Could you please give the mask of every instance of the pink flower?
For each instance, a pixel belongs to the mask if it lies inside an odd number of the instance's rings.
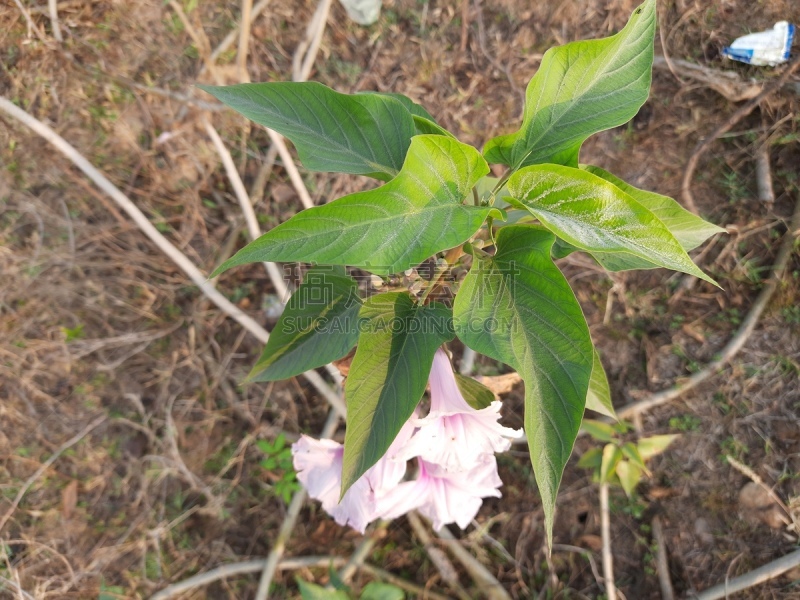
[[[510,439],[520,437],[523,431],[504,427],[498,423],[502,404],[498,401],[492,402],[490,406],[480,410],[473,409],[463,397],[458,387],[449,359],[443,350],[439,349],[435,354],[429,380],[430,385],[431,409],[427,417],[413,420],[415,425],[420,428],[400,451],[398,458],[409,459],[418,456],[430,463],[434,463],[448,471],[455,472],[470,469],[489,455],[507,450],[510,446]]]
[[[406,443],[413,433],[414,427],[409,420],[404,426],[387,452],[381,459],[349,488],[340,502],[343,445],[329,439],[316,440],[304,434],[292,447],[293,461],[298,479],[306,489],[310,497],[321,501],[323,509],[340,525],[349,525],[363,534],[368,524],[381,516],[384,510],[385,496],[399,484],[406,472],[406,459],[395,460],[398,449]]]
[[[480,461],[469,470],[458,472],[449,472],[423,460],[419,459],[419,474],[416,480],[399,484],[385,500],[386,508],[381,517],[390,520],[415,509],[432,521],[435,531],[450,523],[455,523],[464,530],[474,518],[482,503],[482,498],[502,496],[498,488],[503,484],[498,475],[496,460],[492,454],[485,454]]]

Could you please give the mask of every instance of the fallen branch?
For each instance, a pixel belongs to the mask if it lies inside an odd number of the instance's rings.
[[[20,489],[12,502],[11,506],[0,521],[0,532],[16,510],[24,496],[30,488],[55,462],[64,452],[76,444],[80,441],[106,420],[107,416],[103,415],[94,420],[77,434],[68,440],[57,449],[37,470],[34,474],[29,477]]]
[[[49,15],[51,22],[51,26],[53,33],[54,38],[59,42],[63,42],[63,38],[60,27],[59,22],[58,15],[57,0],[48,0],[48,7]]]
[[[687,61],[665,56],[654,56],[653,67],[657,69],[669,69],[670,65],[681,74],[714,90],[731,102],[739,102],[752,99],[762,91],[763,87],[760,83],[744,81],[736,72],[715,69]]]
[[[487,568],[468,552],[454,536],[445,525],[441,530],[436,533],[443,543],[458,560],[471,576],[482,593],[482,597],[488,598],[490,600],[511,600],[511,597],[495,577],[489,572]]]
[[[775,193],[773,187],[770,164],[769,146],[767,142],[756,149],[755,161],[756,165],[756,181],[759,201],[767,203],[774,203],[775,199]]]
[[[772,269],[770,277],[764,282],[762,290],[735,335],[721,351],[718,358],[701,370],[674,387],[652,395],[648,398],[628,405],[616,410],[619,419],[629,418],[636,414],[647,411],[670,402],[701,384],[717,373],[737,355],[752,334],[761,316],[781,282],[783,275],[793,251],[795,237],[800,233],[800,198],[799,200]]]
[[[721,598],[726,598],[731,594],[750,588],[775,578],[792,569],[800,564],[800,549],[760,567],[746,574],[724,582],[690,597],[696,600],[717,600]]]
[[[152,596],[150,600],[167,600],[194,589],[208,585],[219,580],[246,574],[256,573],[264,569],[264,558],[228,564],[191,577],[176,584],[170,585]],[[304,568],[325,568],[330,566],[338,567],[346,563],[346,559],[342,557],[328,556],[311,556],[281,560],[277,566],[277,570],[294,570]]]
[[[436,568],[443,581],[455,591],[460,600],[469,600],[470,597],[460,584],[457,571],[445,553],[439,548],[435,546],[431,535],[419,516],[416,512],[409,512],[407,518],[414,533],[422,544],[431,561]]]
[[[687,209],[697,214],[697,208],[691,190],[691,186],[693,175],[698,165],[700,157],[709,146],[719,137],[731,129],[735,124],[748,115],[768,97],[786,83],[791,75],[800,65],[800,55],[789,63],[783,73],[776,79],[765,85],[762,91],[747,103],[741,107],[696,146],[686,166],[682,183],[682,196]]]
[[[261,342],[265,344],[269,338],[269,332],[230,301],[210,283],[204,274],[176,247],[163,236],[133,202],[73,147],[53,130],[12,103],[4,97],[0,96],[0,111],[4,112],[31,129],[45,139],[70,160],[90,179],[119,205],[150,240],[187,275],[194,285],[224,313],[233,319]],[[344,402],[315,371],[308,371],[302,375],[331,405],[341,415],[347,414]]]

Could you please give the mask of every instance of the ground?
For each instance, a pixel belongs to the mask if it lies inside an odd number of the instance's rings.
[[[0,524],[0,598],[145,598],[168,584],[224,564],[268,555],[287,510],[281,491],[291,484],[279,461],[265,465],[264,441],[320,431],[327,406],[303,380],[240,386],[260,345],[219,312],[107,197],[43,140],[4,115],[0,120]],[[207,111],[176,99],[183,93],[209,102],[192,84],[211,81],[195,44],[172,8],[164,2],[68,1],[58,3],[63,45],[56,45],[44,0],[21,0],[45,41],[37,37],[14,2],[0,7],[0,93],[57,130],[138,205],[162,233],[207,273],[244,242],[243,220],[224,171],[201,123]],[[671,579],[679,597],[749,571],[791,551],[798,543],[772,508],[752,510],[738,496],[750,479],[725,461],[726,454],[747,465],[788,504],[800,497],[800,256],[796,245],[783,281],[741,353],[719,374],[674,402],[643,414],[637,435],[681,433],[679,440],[650,464],[652,472],[632,499],[612,489],[611,514],[617,584],[628,599],[660,598],[651,525],[656,515],[663,522]],[[723,289],[701,282],[679,293],[685,279],[662,270],[608,276],[582,257],[560,262],[578,295],[609,375],[617,407],[645,397],[703,368],[738,330],[768,274],[800,195],[797,75],[703,154],[692,187],[699,214],[729,230],[694,254]],[[476,145],[518,127],[524,89],[547,47],[617,32],[637,3],[633,0],[459,2],[455,1],[387,0],[379,23],[359,28],[335,2],[311,77],[343,91],[376,90],[404,93],[418,101],[461,140]],[[603,597],[586,557],[563,548],[582,547],[599,562],[598,490],[576,459],[598,442],[581,438],[561,486],[552,559],[545,552],[541,506],[523,448],[502,456],[503,498],[488,501],[462,540],[514,597]],[[739,106],[703,85],[660,68],[655,72],[651,98],[631,124],[598,135],[585,146],[580,160],[607,168],[635,185],[680,198],[682,173],[694,146]],[[726,42],[784,19],[800,23],[800,6],[791,0],[660,1],[661,38],[655,51],[762,81],[776,78],[773,70],[726,63],[719,52]],[[255,186],[268,155],[268,136],[230,112],[210,113],[254,198],[262,228],[270,228],[302,208],[280,162]],[[253,82],[286,79],[316,2],[275,0],[253,21],[248,68]],[[399,519],[378,540],[366,561],[445,596],[454,595],[404,519]],[[334,524],[313,501],[306,503],[285,555],[350,555],[363,537]],[[218,287],[237,305],[270,329],[273,289],[256,264],[222,276]],[[190,20],[215,48],[239,20],[239,1],[181,1]],[[250,598],[256,590],[258,574],[219,580],[182,598]],[[316,203],[363,187],[357,178],[301,172]],[[754,154],[767,144],[777,200],[771,205],[757,200]],[[797,572],[737,595],[741,598],[798,598]],[[273,596],[296,597],[295,576],[324,584],[329,572],[324,568],[279,573]],[[68,440],[86,433],[35,478],[15,509],[11,503],[29,479]],[[505,423],[521,425],[521,390],[505,395]],[[236,78],[236,43],[216,60],[231,82]],[[479,358],[478,372],[495,375],[504,367]],[[480,595],[465,573],[460,574],[470,596]],[[144,87],[158,87],[174,96],[147,92]],[[371,580],[360,572],[355,587]]]

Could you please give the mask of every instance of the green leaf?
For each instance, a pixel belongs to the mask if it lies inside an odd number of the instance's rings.
[[[473,378],[465,376],[459,373],[455,373],[456,381],[459,389],[467,403],[473,408],[477,410],[481,410],[488,407],[495,399],[494,393],[488,388]]]
[[[360,600],[405,600],[405,594],[402,589],[392,585],[380,582],[371,582],[363,588],[360,598]]]
[[[603,422],[590,419],[583,419],[581,427],[585,432],[595,439],[602,442],[611,442],[614,438],[617,432],[614,426]]]
[[[343,459],[342,494],[365,472],[382,457],[419,402],[425,390],[436,349],[453,337],[451,310],[436,302],[425,306],[416,305],[408,294],[397,292],[377,295],[366,300],[361,310],[361,335],[345,386],[345,396],[348,410]]]
[[[372,93],[396,99],[412,114],[417,134],[433,134],[454,137],[452,134],[437,124],[435,120],[425,108],[404,95],[396,93],[361,92],[364,93]]]
[[[616,186],[587,171],[558,165],[538,165],[521,169],[510,178],[508,186],[515,204],[526,209],[558,236],[574,246],[590,252],[620,253],[631,254],[660,266],[694,275],[713,284],[718,285],[696,266],[678,241],[654,214]]]
[[[564,467],[569,458],[583,415],[592,367],[592,344],[582,311],[567,281],[552,261],[550,254],[555,237],[540,227],[517,225],[500,228],[497,235],[495,256],[476,257],[454,301],[454,320],[458,337],[476,351],[508,364],[519,372],[525,384],[525,426],[536,479],[543,501],[548,539],[551,539],[556,497]]]
[[[618,447],[614,444],[607,444],[603,449],[600,471],[600,482],[609,482],[610,478],[615,472],[616,467],[622,458],[622,453]]]
[[[619,479],[620,484],[623,488],[627,496],[631,497],[634,492],[636,487],[641,479],[643,472],[641,468],[635,464],[631,462],[623,460],[616,465],[615,472]]]
[[[659,435],[641,439],[637,443],[637,447],[641,457],[645,461],[646,461],[662,453],[673,441],[680,436],[676,434],[672,434],[668,435]]]
[[[484,155],[490,163],[503,163],[515,170],[523,166],[542,163],[553,163],[577,166],[577,157],[582,143],[592,134],[623,124],[632,118],[648,98],[650,86],[656,16],[656,0],[648,0],[634,11],[626,27],[617,34],[606,39],[576,42],[548,50],[544,55],[540,68],[528,85],[522,126],[517,132],[492,139],[486,144]]]
[[[348,594],[344,591],[332,589],[330,590],[318,585],[298,579],[296,581],[299,588],[302,600],[349,600]]]
[[[599,448],[592,448],[583,454],[576,465],[581,468],[594,469],[599,469],[602,463],[602,450]]]
[[[636,445],[631,442],[626,442],[621,448],[623,455],[635,465],[642,469],[645,472],[649,472],[642,457]]]
[[[273,82],[243,84],[220,87],[204,86],[199,87],[251,120],[281,133],[294,143],[301,161],[308,170],[367,175],[386,181],[398,174],[405,157],[415,128],[413,116],[400,100],[382,94],[341,94],[317,82]]]
[[[292,377],[309,370],[325,365],[346,355],[356,344],[358,337],[358,313],[361,305],[357,283],[340,268],[320,267],[308,271],[303,282],[292,296],[274,329],[261,356],[249,374],[248,381],[274,381]]]
[[[714,234],[723,233],[726,230],[708,222],[686,210],[672,198],[633,187],[612,174],[597,167],[583,165],[581,168],[611,183],[652,212],[667,228],[686,251],[696,248]],[[593,256],[603,267],[610,271],[619,271],[635,269],[651,269],[660,266],[649,261],[630,254],[608,254],[594,251]]]
[[[461,204],[477,180],[488,172],[488,166],[476,150],[451,138],[435,135],[414,136],[403,169],[396,178],[379,188],[346,196],[325,205],[304,210],[251,243],[218,268],[213,277],[234,266],[257,261],[288,262],[307,262],[338,265],[351,265],[381,275],[396,273],[416,265],[437,252],[460,245],[478,230],[488,215],[495,209]]]
[[[586,408],[605,415],[614,419],[618,419],[614,410],[611,394],[605,371],[596,348],[593,348],[593,362],[592,375],[590,380],[586,403]]]

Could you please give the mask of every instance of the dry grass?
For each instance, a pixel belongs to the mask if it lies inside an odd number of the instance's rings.
[[[287,508],[272,487],[281,474],[263,470],[256,439],[320,431],[327,412],[324,402],[299,380],[243,388],[239,384],[260,348],[210,305],[110,202],[42,141],[4,119],[0,124],[0,518],[24,484],[60,446],[100,415],[108,419],[62,455],[35,481],[0,533],[0,598],[19,598],[15,585],[37,598],[144,598],[168,584],[215,566],[267,555]],[[11,2],[0,7],[0,92],[54,127],[114,181],[196,263],[209,271],[244,242],[244,220],[195,106],[120,85],[110,75],[204,99],[190,85],[211,79],[190,37],[163,2],[112,3],[65,1],[58,9],[65,54],[28,34],[25,21]],[[660,513],[677,594],[709,586],[782,555],[791,545],[781,531],[738,518],[737,493],[747,480],[719,458],[727,452],[749,465],[787,501],[799,496],[800,438],[792,424],[800,409],[800,314],[797,310],[800,260],[795,253],[785,285],[743,353],[727,372],[674,404],[644,417],[645,433],[685,432],[680,442],[653,465],[653,476],[635,503],[612,491],[612,522],[618,587],[630,598],[659,597],[648,527],[652,514]],[[704,157],[694,191],[700,212],[735,233],[716,242],[702,260],[726,291],[701,284],[671,303],[673,281],[662,271],[620,275],[609,325],[603,325],[610,279],[583,262],[565,262],[607,366],[618,405],[665,386],[713,358],[747,311],[776,252],[798,192],[797,96],[781,92]],[[417,0],[387,0],[380,24],[364,30],[348,22],[335,2],[313,78],[345,91],[373,89],[405,93],[423,104],[464,141],[478,145],[517,126],[523,89],[546,48],[555,43],[607,34],[625,22],[635,0],[534,3],[504,0],[469,9],[467,52],[461,53],[461,2],[429,2],[423,30]],[[658,72],[651,100],[632,125],[599,135],[586,146],[582,159],[613,170],[635,184],[678,197],[688,150],[735,109],[713,91],[678,83],[671,74]],[[549,568],[543,552],[541,511],[524,452],[503,457],[504,499],[489,501],[478,519],[515,560],[504,559],[488,539],[472,533],[465,541],[515,598],[529,597],[548,585],[595,597],[601,592],[587,562],[576,553],[555,552]],[[781,18],[800,21],[796,2],[662,2],[669,54],[726,68],[718,59],[719,46],[749,29],[767,28]],[[276,0],[253,24],[247,69],[253,81],[288,78],[294,50],[317,3]],[[565,478],[555,542],[593,549],[599,529],[596,487],[572,465]],[[375,547],[369,560],[399,576],[452,595],[404,522],[397,521]],[[362,537],[338,527],[309,502],[288,547],[291,556],[331,553],[347,557]],[[267,160],[268,138],[228,112],[212,116],[249,188]],[[225,275],[218,285],[241,307],[271,328],[267,309],[274,292],[261,266],[255,265]],[[257,213],[266,230],[300,209],[300,202],[279,164],[267,180]],[[189,19],[215,46],[237,21],[240,2],[183,3]],[[769,140],[777,200],[771,209],[755,201],[755,147]],[[349,177],[302,172],[317,204],[365,185]],[[253,595],[258,575],[217,582],[187,598],[241,598]],[[750,598],[789,598],[797,592],[783,578],[750,592]],[[47,39],[52,37],[46,3],[24,2]],[[220,56],[218,72],[232,81],[237,77],[235,49]],[[294,595],[293,573],[280,574],[276,597]],[[522,419],[518,391],[506,399],[509,422]],[[297,575],[323,582],[327,570],[304,568]],[[733,66],[747,77],[762,77],[762,70]],[[484,360],[478,368],[490,374],[499,367]]]

